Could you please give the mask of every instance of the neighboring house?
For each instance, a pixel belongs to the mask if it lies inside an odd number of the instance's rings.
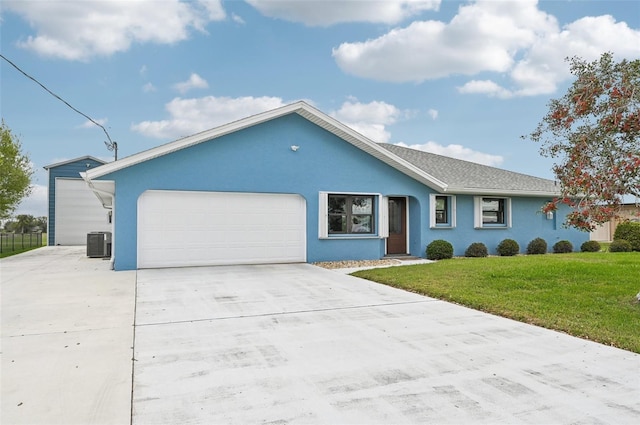
[[[113,207],[114,231],[112,258],[116,270],[144,268],[230,264],[305,262],[340,260],[378,259],[388,255],[424,256],[426,245],[436,239],[445,239],[453,244],[456,255],[462,255],[471,242],[484,242],[493,254],[499,242],[506,238],[516,239],[523,252],[531,239],[542,236],[551,247],[557,240],[568,239],[578,248],[589,234],[561,227],[567,209],[548,216],[539,212],[542,205],[558,194],[552,181],[387,144],[378,144],[304,102],[293,104],[214,128],[86,171],[83,176],[105,205]]]
[[[105,164],[102,160],[89,156],[77,158],[43,167],[48,171],[48,231],[47,240],[48,245],[86,245],[87,233],[95,231],[110,231],[109,212],[98,203],[94,194],[87,186],[86,182],[80,177],[80,173]]]
[[[621,205],[619,214],[619,218],[605,223],[597,227],[590,235],[591,240],[606,242],[612,241],[618,224],[621,222],[628,220],[635,221],[640,221],[640,204],[636,203],[629,203]]]

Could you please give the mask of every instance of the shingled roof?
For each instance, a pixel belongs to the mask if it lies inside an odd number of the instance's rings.
[[[392,167],[438,192],[463,194],[550,197],[558,194],[558,190],[553,181],[504,170],[394,145],[377,143],[303,101],[299,101],[294,103],[216,127],[121,159],[98,167],[89,169],[81,175],[95,191],[99,197],[114,195],[114,183],[99,178],[128,167],[202,143],[208,142],[234,132],[294,113],[299,115]]]
[[[557,194],[559,190],[554,181],[462,160],[391,144],[378,144],[383,148],[414,165],[447,185],[446,193],[501,194],[508,194],[512,195],[520,193],[529,196],[552,196]]]

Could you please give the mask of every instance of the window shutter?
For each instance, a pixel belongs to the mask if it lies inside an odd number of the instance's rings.
[[[506,220],[506,224],[508,228],[512,228],[512,211],[511,198],[506,198],[505,201],[506,214],[507,214]]]
[[[456,226],[456,219],[457,215],[456,206],[456,196],[451,196],[449,197],[450,203],[450,226],[453,228],[457,227]]]
[[[320,192],[319,197],[318,230],[318,234],[319,238],[328,238],[328,192]]]
[[[476,196],[475,198],[474,196],[474,227],[477,228],[482,228],[482,197],[480,197]]]
[[[379,236],[382,238],[387,238],[389,235],[389,228],[388,197],[380,195],[378,198],[379,200],[379,223],[378,221]]]
[[[429,205],[429,224],[430,228],[435,228],[436,226],[436,194],[430,194],[429,199],[430,204]]]

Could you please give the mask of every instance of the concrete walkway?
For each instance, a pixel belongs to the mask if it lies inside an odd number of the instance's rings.
[[[0,260],[0,277],[2,293],[1,424],[145,424],[348,423],[431,423],[636,424],[640,415],[640,355],[490,315],[305,264],[213,267],[113,272],[106,261],[86,258],[83,248],[45,248]],[[134,310],[136,315],[135,348],[132,354]]]
[[[0,424],[130,424],[133,330],[136,272],[112,272],[107,261],[87,258],[85,247],[45,247],[0,260],[1,304],[1,409]]]

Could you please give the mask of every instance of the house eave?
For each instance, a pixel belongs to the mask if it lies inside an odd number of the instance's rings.
[[[113,201],[115,194],[115,182],[110,180],[97,180],[93,181],[87,178],[87,172],[82,172],[80,174],[94,194],[98,198],[102,205],[106,209],[113,209]]]
[[[56,163],[44,166],[43,168],[46,170],[68,164],[84,160],[91,160],[102,164],[106,164],[106,162],[105,161],[95,157],[88,155],[68,160],[67,160]]]
[[[414,165],[381,147],[373,141],[331,117],[302,101],[233,122],[174,141],[93,169],[87,170],[86,175],[86,180],[93,181],[98,178],[131,166],[156,158],[253,126],[288,114],[295,113],[346,141],[412,178],[438,191],[443,191],[447,189],[447,184],[430,175]]]
[[[542,197],[546,198],[559,196],[560,192],[558,191],[547,191],[525,190],[512,190],[498,189],[476,188],[458,188],[452,187],[442,193],[458,194],[461,195],[474,195],[478,196],[482,195],[503,196],[535,197]]]

